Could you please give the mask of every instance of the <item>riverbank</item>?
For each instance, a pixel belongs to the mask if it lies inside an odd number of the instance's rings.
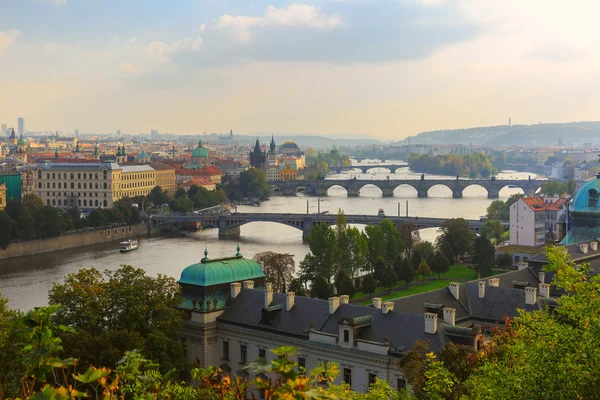
[[[7,249],[0,249],[0,259],[6,259],[39,254],[86,246],[120,240],[149,234],[147,223],[143,222],[139,224],[89,232],[85,232],[59,236],[54,238],[25,241],[10,244]]]

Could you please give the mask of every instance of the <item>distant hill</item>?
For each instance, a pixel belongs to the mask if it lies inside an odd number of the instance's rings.
[[[485,146],[515,145],[528,146],[558,145],[560,143],[566,145],[590,143],[595,144],[600,144],[600,122],[594,121],[592,122],[548,123],[546,124],[480,127],[465,129],[441,130],[424,132],[401,141],[402,144],[407,144],[410,139],[410,144],[469,144]]]

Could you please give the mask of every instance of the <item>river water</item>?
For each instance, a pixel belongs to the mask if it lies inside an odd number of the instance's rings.
[[[9,307],[26,310],[47,304],[47,295],[54,282],[61,282],[65,276],[81,268],[114,269],[123,263],[146,270],[149,275],[163,274],[178,278],[185,267],[200,260],[206,247],[211,258],[235,255],[238,243],[245,257],[250,258],[257,253],[268,250],[293,254],[297,265],[309,250],[307,244],[302,242],[302,231],[278,223],[256,222],[242,226],[239,240],[219,240],[216,229],[184,234],[173,234],[140,238],[140,246],[137,251],[121,254],[118,250],[118,243],[108,243],[38,255],[5,260],[0,260],[0,293],[9,300]],[[380,190],[372,185],[362,189],[359,197],[348,198],[344,189],[340,187],[331,187],[327,197],[321,198],[319,210],[334,213],[340,208],[348,214],[374,214],[382,207],[389,216],[397,215],[399,202],[402,216],[406,214],[406,201],[408,200],[409,215],[427,217],[459,217],[475,219],[485,214],[490,201],[485,188],[472,186],[465,189],[462,199],[452,199],[451,190],[443,186],[435,186],[429,190],[429,198],[419,199],[414,189],[402,186],[396,189],[393,198],[382,198]],[[262,203],[260,207],[244,206],[237,207],[239,212],[305,213],[308,206],[311,213],[317,213],[317,198],[299,195],[295,197],[274,197]],[[386,170],[372,170],[365,174],[358,172],[347,172],[329,177],[331,179],[347,179],[354,176],[358,179],[385,179],[389,175],[391,179],[419,179],[421,175],[404,168],[393,174]],[[499,174],[498,179],[527,179],[529,173],[505,172]],[[421,231],[421,238],[428,240],[435,240],[437,229],[426,229]],[[501,200],[523,191],[506,187],[500,193]],[[433,174],[426,178],[436,178]]]

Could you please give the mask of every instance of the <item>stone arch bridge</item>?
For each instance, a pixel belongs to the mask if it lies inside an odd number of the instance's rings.
[[[218,228],[220,238],[235,238],[240,236],[240,226],[254,222],[274,222],[293,227],[302,231],[304,240],[309,236],[314,225],[320,223],[324,223],[335,226],[337,214],[296,214],[274,213],[238,213],[222,215],[207,215],[190,213],[188,214],[165,214],[152,216],[149,220],[150,228],[157,227],[162,225],[183,222],[199,222],[204,227],[211,227]],[[439,227],[450,218],[391,217],[392,216],[365,215],[361,214],[355,215],[347,214],[346,219],[348,224],[376,224],[387,218],[398,226],[411,223],[415,230]],[[466,220],[472,230],[478,233],[485,222],[478,220]]]
[[[343,171],[347,171],[356,170],[356,169],[361,170],[362,173],[366,173],[372,169],[382,168],[384,169],[388,169],[391,173],[395,173],[397,169],[408,167],[408,163],[400,163],[396,164],[377,164],[357,165],[353,165],[345,167],[341,167],[329,166],[329,172],[339,173]]]
[[[477,185],[486,189],[490,199],[497,199],[501,189],[508,186],[521,188],[526,195],[533,195],[547,181],[538,179],[516,180],[490,180],[476,179],[472,180],[462,179],[408,179],[364,180],[353,179],[345,180],[325,179],[327,180],[283,181],[273,181],[269,183],[274,193],[286,196],[295,196],[298,191],[303,191],[308,195],[327,196],[328,189],[334,186],[343,187],[347,192],[349,197],[355,197],[359,195],[361,189],[367,185],[372,185],[377,187],[382,191],[383,197],[393,197],[395,189],[402,185],[408,185],[415,189],[419,198],[426,198],[431,187],[441,185],[448,187],[452,192],[452,198],[462,198],[464,189],[473,185]]]

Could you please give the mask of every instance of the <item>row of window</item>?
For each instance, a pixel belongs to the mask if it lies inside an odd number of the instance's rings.
[[[70,176],[70,179],[75,179],[75,173],[71,172],[72,173],[68,173],[46,173],[46,179],[68,179]],[[77,179],[82,179],[82,175],[84,180],[89,178],[90,179],[99,179],[99,174],[95,172],[93,176],[92,173],[77,173]],[[103,173],[103,179],[107,179],[108,175],[106,169]],[[38,172],[38,179],[42,179],[42,172],[40,169]]]
[[[88,203],[87,199],[78,199],[76,204],[80,207],[82,206],[85,207],[98,207],[102,204],[103,208],[108,206],[107,200],[105,200],[101,203],[97,200],[94,201],[90,199]],[[75,199],[66,199],[62,200],[60,199],[51,199],[53,200],[47,199],[46,201],[47,205],[58,206],[75,206]]]
[[[123,174],[122,176],[122,180],[132,180],[147,179],[154,178],[154,175],[150,173],[145,173],[143,174]]]
[[[83,197],[88,197],[87,192],[79,193],[69,193],[66,192],[62,193],[65,197],[76,197],[74,196],[81,197],[83,194]],[[61,197],[61,192],[45,192],[48,197],[52,196],[53,197]],[[89,193],[89,197],[99,197],[97,192],[95,193]],[[107,198],[107,193],[104,193],[104,198]],[[40,197],[42,196],[42,192],[38,192]]]
[[[67,181],[66,183],[65,181],[63,185],[60,181],[59,183],[54,182],[53,181],[51,185],[49,181],[46,184],[46,188],[59,188],[59,189],[64,187],[66,190],[68,187]],[[91,190],[95,184],[95,189],[99,189],[99,184],[97,183],[93,184],[92,182],[89,183],[89,187]],[[108,185],[105,181],[103,184],[103,189],[108,189],[109,187]],[[38,188],[44,188],[44,186],[42,182],[38,182]],[[71,181],[70,186],[71,189],[75,189],[75,183]],[[80,181],[77,185],[77,189],[82,189],[82,184]],[[83,181],[83,189],[87,189],[88,187],[87,183]]]

